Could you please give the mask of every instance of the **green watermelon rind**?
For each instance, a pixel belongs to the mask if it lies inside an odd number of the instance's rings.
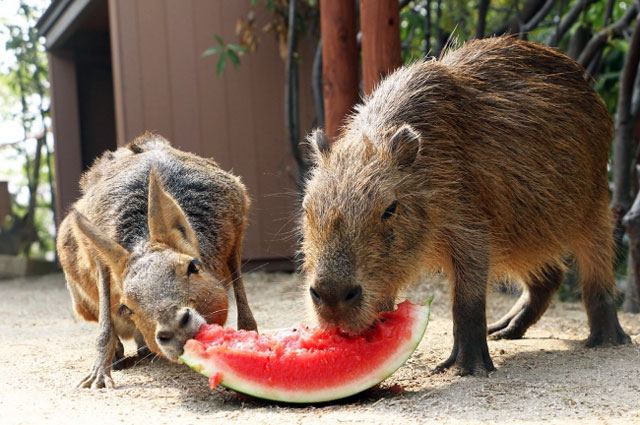
[[[221,373],[222,377],[220,385],[238,392],[262,399],[282,402],[307,404],[331,401],[348,397],[357,394],[378,384],[390,376],[406,362],[417,348],[426,331],[430,315],[430,307],[433,297],[426,300],[426,306],[414,305],[412,309],[414,320],[411,332],[411,336],[406,342],[401,344],[393,354],[389,356],[387,361],[364,375],[358,380],[328,388],[314,389],[308,391],[297,389],[291,391],[281,387],[277,388],[249,381],[236,375],[232,370],[228,370],[224,365],[216,365],[214,358],[203,358],[191,352],[186,351],[180,356],[180,360],[196,371],[208,377],[212,374]]]

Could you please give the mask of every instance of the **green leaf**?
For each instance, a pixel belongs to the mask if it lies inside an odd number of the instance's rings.
[[[251,0],[251,3],[250,3],[252,7],[257,5],[259,2],[259,0]]]
[[[226,62],[226,55],[223,51],[219,58],[217,64],[216,73],[218,77],[221,76],[224,70]]]
[[[242,55],[247,53],[247,49],[242,46],[235,44],[229,44],[228,43],[227,48],[236,52]]]
[[[214,37],[222,48],[225,44],[221,36],[217,34],[214,34]]]
[[[216,54],[221,50],[221,48],[220,46],[216,46],[206,50],[202,53],[202,57],[203,57]]]
[[[240,62],[240,60],[237,54],[232,50],[228,49],[226,52],[229,58],[236,69]]]

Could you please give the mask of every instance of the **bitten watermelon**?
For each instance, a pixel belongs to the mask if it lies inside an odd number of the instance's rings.
[[[237,331],[216,325],[203,325],[194,339],[187,341],[181,360],[195,370],[208,377],[212,388],[219,384],[242,393],[265,399],[296,403],[312,403],[339,399],[358,393],[379,383],[404,364],[419,344],[428,323],[431,298],[425,307],[405,301],[394,311],[381,313],[380,319],[375,327],[358,336],[348,336],[337,329],[325,330],[303,326],[270,334],[259,335],[253,331]]]

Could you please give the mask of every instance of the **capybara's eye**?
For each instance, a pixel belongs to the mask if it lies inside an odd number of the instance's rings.
[[[388,219],[393,216],[396,210],[397,205],[397,201],[393,201],[386,209],[382,215],[382,219],[383,221]]]
[[[202,263],[197,259],[193,258],[189,264],[187,272],[187,276],[190,276],[191,274],[195,274],[199,273]]]

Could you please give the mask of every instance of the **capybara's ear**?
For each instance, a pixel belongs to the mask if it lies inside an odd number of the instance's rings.
[[[406,124],[401,126],[391,138],[390,145],[392,154],[397,164],[402,168],[411,166],[415,161],[420,145],[420,135],[409,125]]]
[[[171,195],[164,189],[159,179],[157,172],[154,167],[150,173],[149,179],[148,202],[148,224],[151,241],[164,244],[172,248],[181,253],[193,256],[198,257],[200,253],[197,239],[193,230],[187,220],[186,216],[181,208]]]
[[[102,260],[104,265],[108,266],[120,279],[123,274],[130,256],[130,253],[118,243],[107,236],[82,214],[75,209],[72,213],[74,231],[81,233],[84,237],[94,249]]]
[[[330,150],[330,145],[325,133],[323,129],[319,128],[315,128],[307,138],[309,148],[307,151],[307,157],[311,163],[318,164],[323,158],[327,156]]]

